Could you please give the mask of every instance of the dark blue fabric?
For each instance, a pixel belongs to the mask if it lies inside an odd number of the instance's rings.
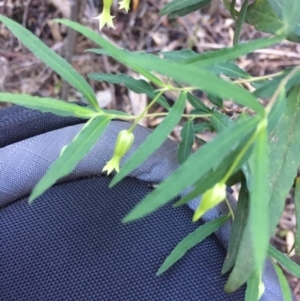
[[[41,113],[40,111],[28,109],[23,107],[18,106],[14,106],[0,110],[0,148],[13,143],[32,137],[36,135],[57,129],[85,122],[85,120],[73,117],[61,117],[54,114],[48,113]]]
[[[175,209],[168,205],[143,219],[126,225],[121,225],[121,220],[129,210],[151,190],[148,184],[132,178],[127,178],[111,191],[108,187],[110,177],[100,176],[57,185],[48,191],[31,205],[27,204],[27,199],[20,200],[1,210],[1,290],[0,299],[5,301],[22,300],[66,300],[138,300],[179,300],[224,300],[243,301],[244,288],[229,296],[222,291],[227,277],[222,277],[220,273],[225,254],[224,250],[213,235],[191,250],[171,269],[159,277],[155,276],[156,271],[177,243],[198,226],[190,221],[192,213],[188,207],[182,207]]]

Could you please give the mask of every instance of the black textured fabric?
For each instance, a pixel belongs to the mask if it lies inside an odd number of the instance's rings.
[[[108,189],[109,177],[101,176],[66,183],[53,187],[31,205],[27,204],[27,199],[20,200],[1,210],[1,290],[0,299],[4,301],[23,300],[66,300],[148,300],[201,300],[213,300],[236,301],[243,300],[244,288],[231,295],[224,294],[223,289],[226,279],[220,275],[221,268],[225,253],[215,236],[211,236],[191,250],[174,266],[164,274],[158,277],[154,275],[165,258],[181,239],[197,227],[191,220],[191,211],[186,206],[175,209],[168,205],[143,219],[126,225],[121,224],[121,220],[129,210],[151,190],[148,184],[132,178],[127,178],[112,190]]]
[[[77,118],[71,117],[64,117],[58,116],[54,114],[48,113],[41,113],[40,111],[27,109],[23,107],[17,106],[14,106],[0,110],[0,148],[13,143],[32,137],[36,135],[57,129],[85,122],[85,120]]]

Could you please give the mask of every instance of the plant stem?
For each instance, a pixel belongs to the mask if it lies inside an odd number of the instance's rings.
[[[251,82],[257,81],[265,79],[267,79],[279,76],[284,73],[283,72],[283,71],[269,75],[262,76],[256,77],[252,77],[248,79],[245,79],[233,81],[233,83],[238,84],[246,83]]]
[[[274,104],[280,93],[280,92],[291,78],[300,71],[300,65],[293,70],[284,78],[282,80],[278,86],[272,97],[267,105],[265,109],[267,115],[269,114]]]

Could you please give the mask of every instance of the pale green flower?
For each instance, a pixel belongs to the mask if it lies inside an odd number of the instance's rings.
[[[123,7],[126,11],[127,12],[129,11],[130,7],[130,1],[132,0],[123,0],[119,2],[120,7],[119,8],[119,9],[123,9]]]
[[[194,222],[200,219],[204,213],[211,209],[217,205],[225,199],[226,195],[226,185],[222,183],[217,183],[214,187],[208,190],[204,193],[199,206],[195,212],[193,216],[193,220]]]
[[[120,161],[130,148],[131,147],[134,140],[134,136],[133,133],[132,133],[127,130],[122,130],[118,135],[114,152],[112,159],[105,165],[102,171],[102,172],[107,171],[108,176],[113,170],[116,170],[116,172],[119,172],[119,169]]]
[[[114,17],[110,15],[110,9],[112,5],[114,0],[104,0],[103,3],[103,9],[102,13],[98,16],[93,19],[99,19],[99,25],[100,31],[107,23],[107,26],[114,28],[113,21],[112,21]]]

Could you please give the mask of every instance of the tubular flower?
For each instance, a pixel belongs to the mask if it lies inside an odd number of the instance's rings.
[[[134,140],[134,136],[133,133],[132,133],[127,130],[122,130],[118,135],[114,152],[113,156],[109,162],[105,165],[102,171],[102,172],[107,171],[108,176],[113,170],[116,170],[116,172],[119,172],[119,167],[120,161],[130,148],[131,147]]]
[[[201,201],[199,206],[195,212],[193,216],[193,220],[194,222],[201,218],[203,214],[207,212],[209,210],[217,205],[225,199],[226,195],[226,185],[222,183],[217,183],[214,187],[208,190],[204,193]]]
[[[110,9],[112,5],[114,0],[104,0],[103,3],[103,9],[102,13],[98,16],[93,19],[99,19],[99,25],[100,31],[106,24],[110,27],[115,28],[112,21],[114,17],[110,15]]]
[[[129,11],[130,7],[130,1],[132,0],[123,0],[119,2],[120,7],[119,8],[119,9],[123,9],[123,7],[126,11],[127,12]]]

